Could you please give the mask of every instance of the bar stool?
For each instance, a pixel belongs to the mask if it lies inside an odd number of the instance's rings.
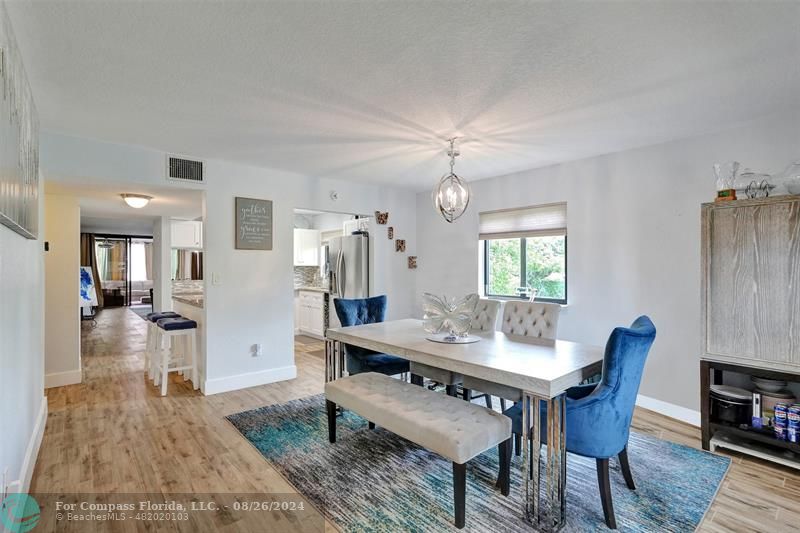
[[[168,373],[175,371],[183,373],[185,381],[190,370],[194,390],[199,388],[197,361],[197,325],[196,321],[181,317],[160,318],[156,323],[157,327],[157,344],[160,348],[160,356],[155,359],[154,385],[161,385],[161,396],[167,395]]]
[[[147,330],[145,356],[145,371],[152,380],[154,367],[153,362],[154,355],[157,349],[157,339],[158,329],[156,322],[162,318],[171,318],[180,317],[180,315],[172,311],[167,311],[163,312],[154,312],[148,313],[145,317],[147,321]]]

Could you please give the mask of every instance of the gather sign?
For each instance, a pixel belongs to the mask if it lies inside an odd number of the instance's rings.
[[[273,223],[272,218],[272,201],[239,197],[235,197],[235,248],[243,250],[272,250]]]

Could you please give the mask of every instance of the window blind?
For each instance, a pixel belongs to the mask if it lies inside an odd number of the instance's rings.
[[[566,235],[567,223],[567,203],[555,203],[544,205],[479,213],[479,239],[483,240],[492,239]]]

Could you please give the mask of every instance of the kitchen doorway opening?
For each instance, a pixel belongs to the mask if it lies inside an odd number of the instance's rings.
[[[324,341],[326,329],[341,326],[333,306],[335,298],[358,298],[370,296],[370,282],[372,258],[370,242],[373,218],[361,214],[329,212],[298,208],[294,210],[294,318],[295,360],[300,370],[304,364],[324,364]]]

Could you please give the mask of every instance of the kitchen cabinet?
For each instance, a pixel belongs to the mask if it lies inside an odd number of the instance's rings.
[[[201,249],[203,246],[202,236],[203,234],[202,221],[171,220],[171,248],[184,249]]]
[[[311,291],[299,291],[295,301],[296,329],[300,334],[306,334],[322,338],[324,334],[324,293]]]
[[[320,262],[320,247],[321,245],[320,234],[319,230],[295,228],[294,231],[294,266],[319,266]]]

